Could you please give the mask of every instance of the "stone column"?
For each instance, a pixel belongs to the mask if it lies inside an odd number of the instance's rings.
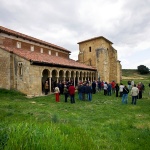
[[[59,77],[56,77],[57,84],[59,81],[59,79],[58,81]]]
[[[74,82],[73,80],[74,84],[74,88],[75,86],[75,77],[73,77]]]
[[[51,77],[49,77],[49,91],[51,94]]]
[[[42,82],[43,77],[44,76],[40,77],[41,85],[42,83],[41,88],[41,95],[43,95],[43,92],[42,85],[44,89],[43,80]]]
[[[65,83],[65,75],[63,78],[63,82]]]
[[[78,77],[78,84],[79,82],[79,75]]]
[[[94,76],[92,74],[92,79],[94,82]]]

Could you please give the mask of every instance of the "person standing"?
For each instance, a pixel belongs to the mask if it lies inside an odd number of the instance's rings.
[[[128,84],[128,89],[131,90],[131,81],[129,79]]]
[[[107,92],[108,92],[108,96],[111,96],[112,86],[110,82],[108,85]]]
[[[79,83],[78,86],[78,99],[81,100],[82,100],[82,91],[81,93],[82,84]]]
[[[71,82],[71,86],[70,84],[68,91],[69,92],[70,98],[71,103],[75,103],[75,97],[74,99],[75,93],[75,88]]]
[[[104,93],[105,97],[107,94],[107,90],[108,86],[106,81],[104,84]]]
[[[82,99],[83,100],[85,100],[85,88],[86,86],[83,82],[83,85],[81,87]]]
[[[115,93],[115,88],[116,84],[115,81],[112,81],[111,83],[112,89],[112,93]]]
[[[59,83],[59,87],[58,85],[60,92],[60,94],[63,94],[64,86],[64,85],[61,80]]]
[[[131,81],[131,86],[134,87],[134,80]]]
[[[98,90],[100,93],[101,89],[101,81],[98,81]]]
[[[63,89],[64,93],[63,91],[65,98],[65,102],[67,102],[68,94],[68,89],[66,85],[64,85],[64,91]]]
[[[122,97],[123,93],[124,84],[123,86],[122,82],[119,87],[120,97]]]
[[[104,90],[104,81],[102,79],[101,84],[101,89]]]
[[[60,97],[60,91],[58,85],[56,85],[54,92],[55,90],[55,96],[56,102],[59,102],[60,100],[59,95]]]
[[[85,92],[87,96],[87,100],[90,101],[92,100],[92,86],[87,83],[85,88]]]
[[[116,93],[116,97],[118,97],[119,87],[118,82],[115,87]]]
[[[45,86],[45,95],[49,94],[48,93],[49,85],[48,86],[48,81],[46,79]]]
[[[92,86],[93,94],[97,93],[96,92],[96,82],[94,81],[92,82]]]
[[[132,103],[130,103],[136,105],[137,97],[139,93],[139,91],[137,87],[136,88],[136,84],[135,83],[133,88],[132,86],[131,93],[132,99]]]
[[[141,82],[140,81],[137,87],[139,90],[138,99],[141,99],[142,98],[142,94],[143,90]]]
[[[129,90],[126,85],[125,85],[123,89],[122,102],[123,104],[127,104],[128,100],[128,96]]]

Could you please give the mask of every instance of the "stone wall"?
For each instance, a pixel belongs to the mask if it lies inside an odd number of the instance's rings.
[[[122,79],[122,67],[119,60],[118,62],[117,60],[117,83],[121,83],[120,82]]]
[[[98,38],[96,39],[95,39],[87,41],[80,43],[79,44],[79,50],[78,61],[85,64],[90,65],[97,68],[98,74],[99,77],[100,75],[100,79],[106,81],[106,82],[110,82],[114,80],[115,81],[119,81],[118,83],[120,83],[120,72],[121,72],[120,67],[120,62],[117,62],[117,51],[113,48],[111,43],[102,38]],[[91,60],[91,64],[89,63]]]
[[[54,67],[42,66],[32,65],[29,61],[14,54],[11,54],[11,61],[10,61],[5,64],[10,64],[8,78],[10,79],[11,77],[11,80],[5,80],[3,81],[5,85],[9,85],[12,89],[15,89],[29,96],[39,96],[43,95],[42,90],[43,72],[44,70],[48,70],[49,73],[47,77],[50,79],[52,78],[56,80],[59,78],[58,80],[59,82],[59,79],[66,79],[63,77],[75,79],[74,77],[76,77],[76,72],[81,72],[84,74],[83,77],[87,77],[87,72],[91,74],[92,73],[95,73],[95,71],[91,71],[91,73],[90,72],[89,70],[85,70],[85,72],[82,70],[76,69],[72,69],[66,68],[66,69],[58,67]],[[22,71],[20,75],[20,71],[19,64],[23,64],[21,65]],[[6,71],[4,72],[3,70],[4,74],[0,74],[6,78]],[[58,73],[53,73],[51,72],[55,71]],[[2,85],[1,87],[5,88],[7,88]],[[60,73],[59,73],[60,71],[65,71]],[[91,76],[90,78],[94,77],[95,76]],[[9,67],[6,67],[3,69],[7,68]],[[69,76],[67,75],[69,72]],[[78,78],[80,76],[79,74]],[[45,77],[44,81],[46,79]],[[1,80],[0,83],[2,82]],[[9,54],[8,52],[7,54]],[[7,71],[8,73],[8,70]]]
[[[13,36],[7,37],[9,36],[3,35],[1,33],[0,38],[0,42],[2,42],[4,46],[13,48],[17,48],[17,42],[21,42],[21,49],[29,51],[31,50],[31,46],[34,46],[34,51],[37,52],[41,53],[41,48],[43,48],[43,53],[48,54],[49,54],[49,51],[51,51],[51,55],[52,55],[56,56],[56,52],[58,52],[58,56],[61,57],[67,58],[68,60],[69,56],[69,52],[65,52],[61,50],[55,48],[42,45],[41,45],[37,43],[25,40],[19,38],[11,37]]]
[[[25,59],[20,57],[12,52],[9,52],[4,50],[0,48],[0,88],[11,89],[15,89],[27,95],[36,96],[42,95],[42,81],[48,78],[50,83],[52,78],[58,81],[61,79],[65,80],[65,78],[68,79],[73,79],[75,82],[75,78],[82,79],[83,82],[85,80],[83,79],[91,78],[89,79],[94,80],[96,76],[95,73],[95,69],[94,71],[86,70],[79,69],[63,68],[56,67],[40,66],[31,64],[31,62]],[[51,55],[55,55],[56,56],[57,51],[58,53],[58,57],[63,57],[69,60],[69,56],[70,52],[64,51],[58,48],[40,44],[35,42],[26,40],[12,35],[8,35],[3,33],[0,33],[0,44],[3,48],[8,47],[13,50],[13,48],[17,48],[17,42],[21,42],[21,46],[20,50],[29,51],[30,51],[31,46],[34,46],[34,51],[40,53],[41,53],[41,48],[43,48],[43,53],[48,54],[50,49]],[[48,70],[48,76],[43,77],[43,72],[44,70]],[[91,74],[88,77],[87,74]]]
[[[10,53],[6,51],[4,51],[4,50],[0,48],[0,88],[10,89]]]
[[[21,92],[26,94],[29,93],[29,74],[30,62],[14,54],[13,56],[14,60],[13,62],[14,70],[14,85],[11,85],[15,87],[15,89],[21,91]],[[22,74],[20,74],[20,73],[19,69],[20,70],[19,66],[20,62],[22,65],[21,70],[22,68]]]
[[[12,62],[11,64],[13,69],[12,69],[10,73],[12,77],[11,84],[11,88],[12,86],[14,90],[15,89],[27,95],[37,96],[42,95],[42,81],[41,68],[45,68],[43,67],[35,66],[30,64],[30,61],[24,59],[14,54],[13,54],[12,58],[13,56]],[[19,67],[20,62],[22,65],[22,74],[20,74]],[[7,73],[4,73],[4,77],[6,74]]]

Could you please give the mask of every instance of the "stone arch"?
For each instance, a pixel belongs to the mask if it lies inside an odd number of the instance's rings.
[[[89,73],[89,80],[91,83],[92,80],[92,76],[90,71]]]
[[[85,83],[86,79],[86,72],[83,72],[83,80]]]
[[[82,71],[80,71],[79,74],[79,80],[82,81],[82,77],[83,77]]]
[[[80,76],[80,72],[78,71],[74,72],[76,73],[76,77],[79,77]]]
[[[89,72],[87,72],[87,77],[89,77]]]
[[[66,81],[70,81],[71,74],[70,71],[66,70]]]
[[[74,80],[75,74],[75,73],[72,69],[71,74],[71,80]]]
[[[91,82],[93,82],[93,72],[91,72]]]
[[[74,73],[71,69],[70,74],[70,82],[73,83],[74,83]]]
[[[57,80],[57,78],[59,74],[58,70],[54,69],[52,71],[52,78],[53,80]]]
[[[80,74],[79,70],[78,72],[77,70],[75,73],[76,76],[75,81],[75,85],[77,86],[79,82]]]
[[[51,78],[51,91],[55,92],[54,91],[54,87],[55,89],[57,82],[58,84],[58,76],[59,74],[57,69],[53,69],[51,73],[52,77]]]
[[[85,70],[84,74],[84,78],[86,82],[88,80],[87,76],[87,72]]]
[[[87,79],[89,82],[89,72],[87,70]]]
[[[48,85],[49,84],[49,80],[50,72],[48,69],[44,69],[42,72],[42,82],[41,80],[42,84],[42,94],[45,90],[44,86],[46,81],[48,81]]]
[[[64,70],[59,70],[59,81],[63,82],[64,78]]]
[[[92,72],[92,79],[94,82],[95,78],[95,74],[96,73]]]

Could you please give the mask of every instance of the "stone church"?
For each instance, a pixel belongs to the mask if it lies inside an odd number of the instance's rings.
[[[88,80],[92,81],[100,79],[107,81],[114,80],[120,83],[121,71],[121,66],[119,61],[117,61],[117,51],[111,46],[111,42],[103,37],[100,37],[84,41],[78,43],[79,45],[79,60],[77,61],[68,58],[72,52],[60,46],[38,39],[24,34],[4,27],[0,26],[0,84],[0,88],[10,89],[14,89],[19,91],[29,96],[39,96],[43,95],[44,84],[46,80],[48,80],[49,86],[49,93],[53,92],[54,82],[58,83],[59,82],[73,81],[75,87],[79,81],[83,81]]]
[[[82,63],[77,62],[69,58],[71,52],[64,48],[32,37],[4,27],[0,26],[0,84],[0,88],[10,89],[14,89],[19,91],[27,95],[34,96],[38,96],[43,95],[43,86],[46,80],[50,81],[49,82],[49,93],[53,92],[53,83],[62,81],[63,82],[72,80],[75,86],[80,81],[88,80],[92,81],[97,79],[97,73],[96,68],[87,65]]]
[[[108,82],[112,82],[113,80],[118,83],[120,83],[121,78],[122,74],[121,69],[122,71],[122,67],[119,60],[117,58],[117,50],[115,50],[112,46],[113,43],[104,37],[102,36],[98,36],[100,37],[97,37],[86,40],[79,42],[78,41],[79,47],[78,63],[79,62],[94,67],[97,69],[98,79],[101,80]]]

